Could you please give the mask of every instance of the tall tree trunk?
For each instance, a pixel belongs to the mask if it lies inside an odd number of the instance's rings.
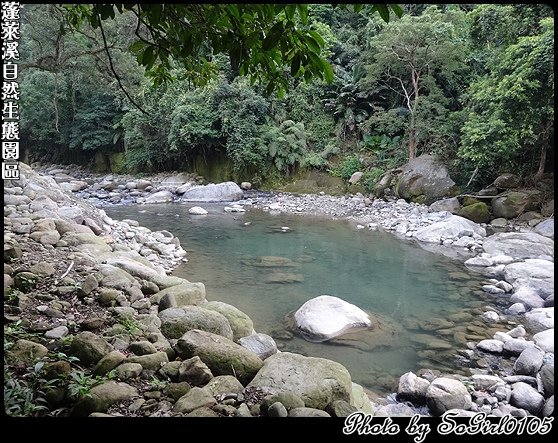
[[[533,180],[535,184],[539,181],[540,181],[544,172],[544,169],[546,161],[546,153],[547,149],[546,147],[546,143],[542,143],[540,149],[540,157],[539,164],[537,172],[533,178]]]
[[[546,159],[547,148],[549,144],[550,132],[553,123],[547,123],[544,129],[541,134],[542,136],[540,142],[540,153],[538,170],[537,171],[533,178],[535,184],[540,181],[544,172],[545,165]]]
[[[411,114],[411,121],[409,126],[408,137],[408,142],[409,160],[411,160],[415,158],[416,152],[416,136],[415,119],[415,115],[413,111]]]
[[[411,76],[413,88],[414,100],[411,111],[411,118],[408,135],[409,137],[408,145],[409,151],[409,160],[415,159],[416,155],[416,149],[417,145],[416,134],[416,113],[418,105],[419,93],[420,89],[419,86],[420,76],[418,72],[413,68],[411,72]]]

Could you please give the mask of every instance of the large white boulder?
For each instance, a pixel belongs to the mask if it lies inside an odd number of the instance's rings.
[[[554,256],[554,241],[548,238],[533,232],[506,232],[495,234],[485,239],[483,246],[484,250],[491,255],[507,255],[516,258],[528,259],[529,258],[537,258],[547,256]]]
[[[356,306],[349,303],[339,298],[327,295],[323,295],[312,299],[303,304],[296,312],[294,316],[296,324],[306,338],[312,341],[323,341],[331,339],[340,335],[346,332],[350,329],[358,327],[367,327],[371,325],[371,321],[368,314]]]
[[[164,191],[160,191],[153,193],[155,194],[150,195],[145,199],[145,203],[148,204],[164,203],[168,203],[173,201],[173,195],[170,191],[166,190],[162,190]]]
[[[486,236],[486,232],[483,227],[465,218],[454,215],[450,215],[440,221],[419,229],[414,233],[413,238],[421,242],[434,243],[440,243],[442,238],[460,237],[462,234],[472,232],[484,237]]]
[[[536,259],[528,259],[523,262],[512,263],[504,267],[504,277],[506,281],[512,284],[514,288],[518,288],[522,286],[531,288],[541,297],[545,299],[550,295],[554,293],[554,263],[548,260]]]
[[[203,186],[194,186],[185,191],[182,198],[182,202],[210,202],[233,201],[240,200],[243,196],[243,191],[235,182],[225,182],[224,183],[214,184],[210,184]]]

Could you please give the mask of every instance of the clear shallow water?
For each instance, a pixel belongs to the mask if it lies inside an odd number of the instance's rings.
[[[193,216],[188,214],[189,205],[171,205],[117,206],[105,208],[108,215],[117,219],[130,218],[153,230],[167,229],[180,239],[182,247],[188,252],[189,262],[178,267],[173,275],[205,283],[208,300],[217,300],[232,304],[252,317],[256,331],[275,336],[285,328],[285,315],[299,308],[305,301],[323,294],[337,296],[365,310],[380,314],[398,326],[404,326],[391,346],[373,349],[324,343],[310,343],[296,336],[291,339],[275,339],[282,350],[298,352],[307,355],[329,358],[345,365],[355,381],[378,393],[393,392],[393,384],[401,374],[424,367],[453,369],[459,366],[455,359],[454,331],[466,331],[467,324],[456,323],[435,333],[428,324],[434,318],[447,320],[452,314],[461,313],[478,303],[479,276],[469,275],[463,265],[380,231],[357,230],[347,222],[291,215],[272,215],[252,208],[243,214],[224,213],[223,205],[209,204],[202,205],[210,213],[206,216]],[[260,256],[277,256],[290,259],[293,266],[278,268],[257,267],[249,264]],[[303,282],[287,283],[268,283],[266,279],[278,277],[276,272],[295,274]],[[285,234],[279,229],[287,225],[291,230]]]

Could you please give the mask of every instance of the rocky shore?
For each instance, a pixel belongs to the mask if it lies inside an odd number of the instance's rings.
[[[440,415],[449,410],[459,410],[461,416],[483,411],[491,415],[550,416],[554,408],[554,338],[553,334],[554,264],[554,219],[535,216],[477,223],[454,214],[449,202],[439,201],[428,206],[399,199],[374,199],[358,194],[339,197],[324,195],[261,194],[233,184],[201,187],[202,178],[185,174],[163,175],[140,179],[124,176],[97,176],[81,169],[52,166],[32,169],[23,166],[21,180],[5,182],[5,259],[4,280],[5,362],[13,408],[20,407],[27,389],[38,393],[26,413],[14,408],[14,414],[164,416],[345,416],[357,410],[384,416],[423,414]],[[206,302],[204,285],[167,275],[186,255],[177,238],[167,231],[153,232],[132,220],[114,221],[101,210],[102,205],[235,200],[224,210],[241,211],[253,206],[267,211],[350,219],[356,229],[383,229],[429,249],[462,259],[467,267],[486,276],[482,290],[495,300],[471,324],[494,332],[493,336],[455,350],[472,374],[468,377],[426,370],[402,375],[394,397],[370,402],[362,387],[353,383],[347,370],[337,362],[278,351],[272,338],[255,332],[248,316],[232,306],[218,302]],[[433,331],[443,333],[443,324]]]

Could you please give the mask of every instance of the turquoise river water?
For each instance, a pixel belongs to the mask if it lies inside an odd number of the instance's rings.
[[[211,204],[202,205],[210,213],[205,216],[188,215],[188,210],[192,205],[168,204],[169,205],[115,206],[105,208],[108,215],[116,219],[130,218],[153,230],[167,229],[179,238],[189,261],[176,269],[173,275],[205,283],[208,300],[218,300],[234,305],[252,318],[255,330],[275,337],[280,349],[335,360],[346,366],[354,381],[379,394],[392,392],[399,375],[425,367],[453,370],[460,366],[455,350],[460,346],[454,341],[454,332],[465,329],[466,325],[454,322],[434,332],[430,323],[433,319],[448,323],[447,318],[459,318],[460,313],[480,305],[479,292],[480,277],[469,273],[461,263],[427,251],[410,242],[400,240],[391,234],[380,231],[358,230],[345,221],[294,215],[272,215],[256,209],[248,209],[246,213],[224,213],[223,205]],[[323,294],[337,296],[365,310],[381,315],[401,330],[388,346],[350,346],[327,343],[312,343],[285,333],[285,316],[300,307],[305,301]],[[289,267],[274,268],[253,266],[261,256],[275,256],[290,259]],[[289,227],[288,232],[283,232],[280,227]],[[291,283],[281,283],[286,277]]]

